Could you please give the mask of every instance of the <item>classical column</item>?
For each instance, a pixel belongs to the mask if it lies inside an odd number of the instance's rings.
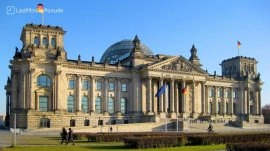
[[[218,104],[217,93],[218,89],[215,85],[214,87],[214,102],[213,100],[214,106],[214,114],[218,114]]]
[[[195,83],[196,83],[194,79],[192,82],[192,111],[193,117],[194,119],[194,115],[196,112],[196,105],[195,98],[196,100],[195,95]]]
[[[258,93],[258,108],[259,112],[258,110],[260,116],[261,115],[262,115],[261,102],[261,88],[259,88]]]
[[[247,111],[248,116],[250,113],[250,89],[251,88],[247,87],[247,97],[246,95],[247,99],[246,101],[247,107],[246,105]]]
[[[179,82],[175,81],[174,96],[175,96],[174,99],[175,99],[174,104],[174,108],[176,112],[176,113],[178,117],[179,109],[179,90],[178,83]]]
[[[182,118],[186,118],[186,98],[185,94],[181,93],[182,95],[182,100],[181,98],[182,102],[181,100],[182,106]],[[182,82],[182,87],[181,91],[186,87],[186,85],[185,87],[186,83],[184,79]]]
[[[31,68],[28,73],[28,92],[27,96],[28,96],[27,100],[28,104],[27,102],[27,107],[30,109],[34,109],[34,105],[33,107],[34,102],[33,101],[35,100],[32,100],[32,81],[33,75],[32,77],[34,70],[34,68]]]
[[[206,107],[205,98],[205,81],[201,82],[201,105],[202,115],[204,115],[205,111],[205,105]]]
[[[121,113],[121,107],[120,109],[121,105],[121,102],[120,104],[121,98],[120,94],[121,92],[121,78],[117,78],[116,94],[116,101],[115,99],[116,105],[115,103],[116,109],[116,113]]]
[[[247,114],[247,94],[248,96],[247,88],[244,88],[244,93],[243,91],[244,95],[243,93],[244,97],[242,107],[243,109],[242,113],[245,114]],[[241,92],[241,94],[242,94],[242,93]]]
[[[150,77],[148,77],[147,82],[147,111],[148,113],[152,113],[152,78]]]
[[[160,95],[159,98],[159,112],[164,112],[163,109],[164,109],[163,106],[164,106],[163,101],[164,94],[162,95]],[[161,78],[159,82],[159,88],[157,89],[160,89],[163,85],[163,79]]]
[[[209,108],[209,87],[207,84],[205,87],[205,110],[207,114],[211,114],[211,112]]]
[[[173,79],[171,79],[170,84],[170,111],[171,113],[175,112],[174,107],[174,100],[175,102],[174,97],[174,86],[175,80]]]
[[[226,115],[226,109],[227,111],[226,106],[225,92],[225,87],[222,87],[222,104],[223,102],[222,109],[223,107],[222,111],[223,115]]]
[[[108,77],[104,77],[104,81],[103,86],[104,84],[103,95],[103,106],[102,104],[103,108],[103,110],[106,114],[108,111],[108,86],[109,78]]]
[[[158,109],[157,111],[158,107],[157,105],[158,105],[157,101],[158,103],[158,99],[159,98],[155,97],[155,93],[156,94],[158,90],[158,86],[157,82],[153,82],[152,98],[152,103],[153,101],[152,106],[152,110],[155,114],[158,113]]]
[[[233,98],[233,89],[231,86],[230,90],[230,94],[229,105],[229,114],[233,115],[234,114],[233,110],[234,112],[233,101],[234,103]]]
[[[77,75],[76,82],[77,80],[76,93],[76,109],[77,113],[79,111],[81,111],[81,76],[79,75]]]
[[[95,76],[91,76],[90,91],[90,98],[91,96],[90,103],[91,101],[90,105],[91,103],[90,108],[90,112],[93,113],[95,112],[95,93],[94,93],[96,88],[95,85]]]
[[[19,80],[20,86],[19,84],[20,89],[19,94],[20,98],[19,96],[19,108],[25,108],[25,92],[26,90],[25,83],[26,85],[25,81],[26,83],[25,78],[26,80],[25,75],[23,72],[20,72],[20,76]]]

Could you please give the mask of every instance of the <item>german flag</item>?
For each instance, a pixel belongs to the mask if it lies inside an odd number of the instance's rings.
[[[237,40],[237,44],[238,50],[241,46],[241,43],[238,41]]]
[[[186,95],[187,91],[188,91],[187,88],[188,87],[186,87],[181,90],[181,91],[183,95]]]
[[[37,12],[42,13],[44,13],[44,5],[40,3],[37,5]]]

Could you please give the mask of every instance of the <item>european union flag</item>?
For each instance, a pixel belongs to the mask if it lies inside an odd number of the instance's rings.
[[[155,97],[159,97],[161,94],[165,93],[166,85],[163,85],[158,91],[155,96]]]

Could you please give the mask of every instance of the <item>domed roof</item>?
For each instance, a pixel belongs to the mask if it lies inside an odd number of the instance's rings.
[[[112,45],[105,51],[100,60],[100,62],[104,63],[105,61],[106,58],[108,62],[108,63],[113,64],[117,63],[117,62],[122,60],[129,56],[134,46],[132,40],[124,40],[117,42]],[[153,53],[148,47],[141,43],[141,50],[147,55],[153,55]]]

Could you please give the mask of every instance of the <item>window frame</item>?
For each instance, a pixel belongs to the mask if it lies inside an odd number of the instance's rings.
[[[44,74],[40,74],[37,78],[37,86],[42,87],[51,87],[52,82],[50,77],[48,75]]]

